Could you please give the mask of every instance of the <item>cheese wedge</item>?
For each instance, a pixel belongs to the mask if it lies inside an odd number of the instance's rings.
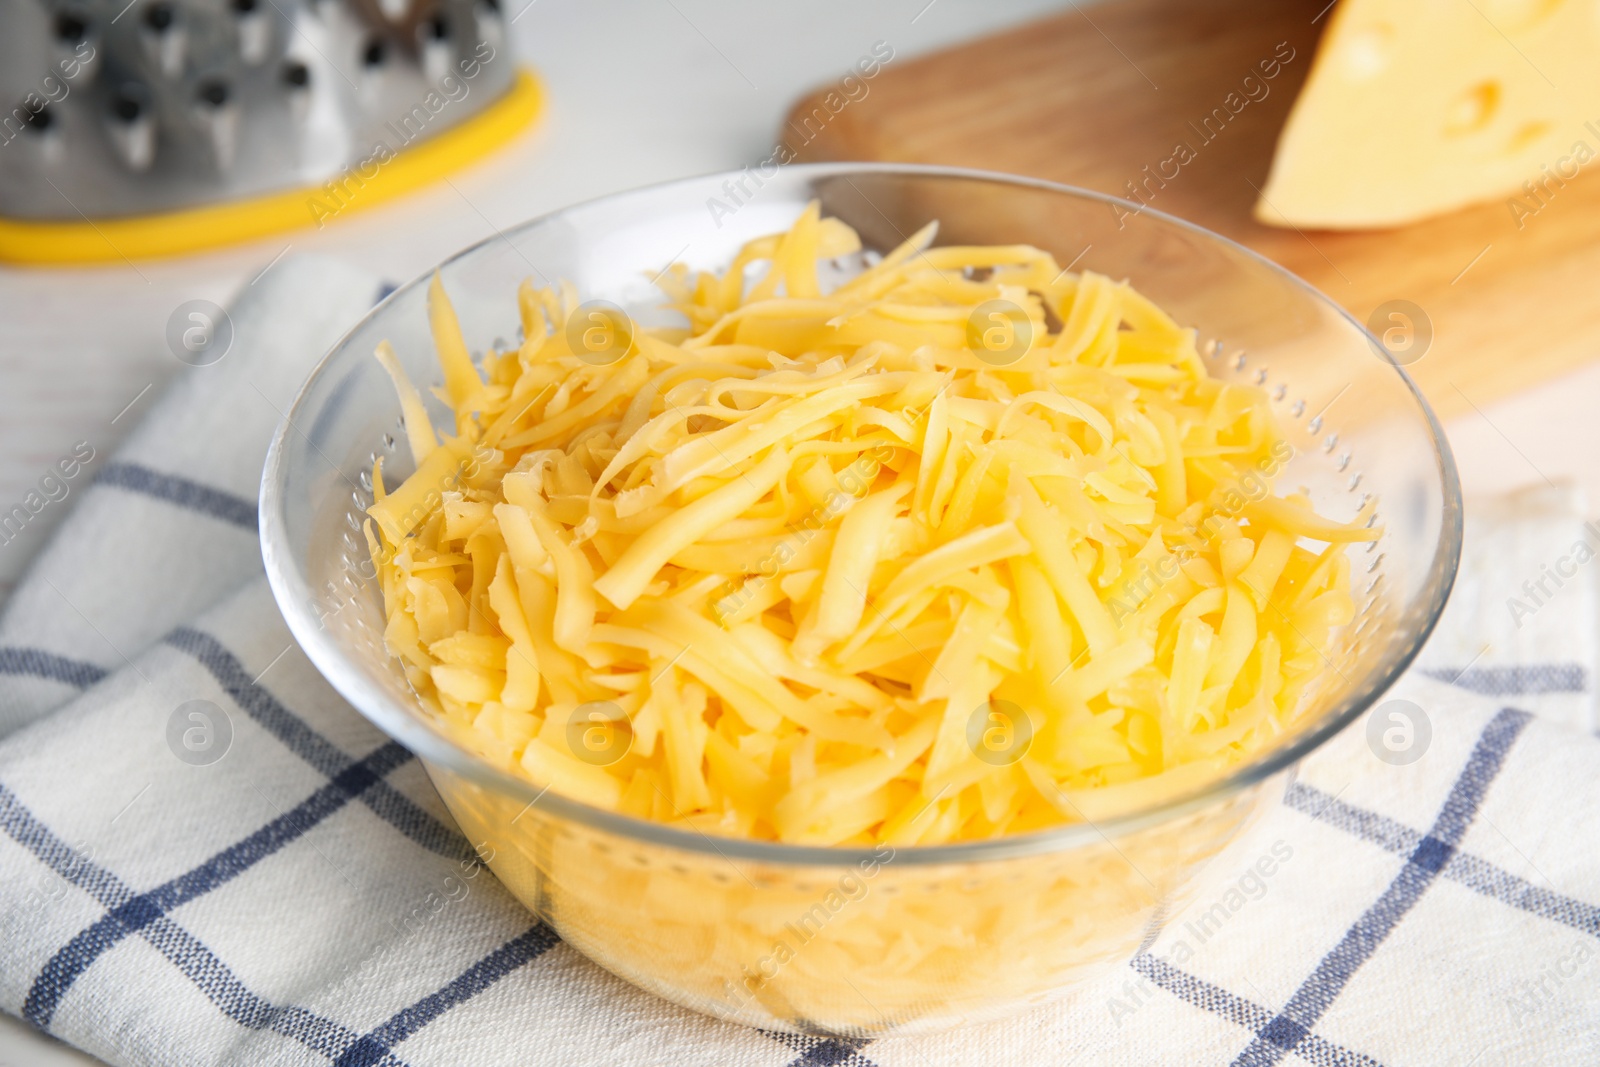
[[[1270,224],[1339,229],[1396,226],[1482,201],[1503,198],[1519,225],[1561,191],[1600,151],[1600,13],[1593,0],[1341,0],[1331,19],[1308,79],[1280,138],[1270,176],[1256,208],[1257,218]]]

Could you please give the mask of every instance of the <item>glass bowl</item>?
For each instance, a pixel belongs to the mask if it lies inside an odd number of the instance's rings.
[[[1085,809],[1085,821],[1054,830],[958,844],[899,848],[810,847],[710,836],[595,809],[490,766],[442,733],[384,646],[381,600],[361,529],[375,455],[395,478],[408,473],[395,393],[372,352],[385,339],[416,382],[440,380],[426,317],[427,276],[392,293],[347,334],[312,373],[273,442],[264,472],[260,523],[267,571],[283,614],[310,659],[363,715],[418,755],[462,830],[511,892],[580,952],[632,983],[698,1011],[769,1029],[854,1036],[944,1028],[1041,1004],[1134,952],[1162,905],[1179,907],[1196,871],[1251,820],[1280,802],[1294,763],[1371,707],[1412,660],[1440,615],[1457,567],[1462,523],[1457,476],[1440,427],[1412,382],[1365,330],[1325,296],[1236,243],[1146,208],[1053,183],[961,170],[900,165],[820,164],[690,179],[598,199],[530,221],[461,252],[438,268],[475,354],[518,337],[517,283],[571,281],[584,299],[609,299],[646,324],[668,321],[650,277],[675,259],[695,269],[724,268],[745,240],[787,228],[810,199],[859,230],[866,248],[885,252],[932,218],[941,220],[938,243],[1033,243],[1064,264],[1128,280],[1183,324],[1195,326],[1212,374],[1265,387],[1294,449],[1278,485],[1306,490],[1320,513],[1345,521],[1373,494],[1382,539],[1351,547],[1357,618],[1325,653],[1329,669],[1309,708],[1276,742],[1227,774],[1131,810]]]

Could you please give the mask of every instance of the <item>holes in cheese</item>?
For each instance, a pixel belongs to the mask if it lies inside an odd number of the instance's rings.
[[[1451,106],[1445,120],[1444,128],[1450,135],[1459,135],[1477,131],[1489,123],[1500,103],[1501,89],[1499,83],[1491,79],[1478,83],[1462,93]]]
[[[1290,453],[1261,390],[1208,377],[1190,332],[1122,282],[1063,271],[1046,252],[1022,246],[932,248],[932,226],[834,290],[823,291],[816,260],[858,250],[856,234],[811,207],[788,232],[748,243],[724,276],[668,268],[660,283],[688,327],[631,331],[628,351],[601,365],[574,347],[577,294],[522,286],[517,297],[527,339],[473,364],[441,281],[434,279],[428,305],[455,427],[426,427],[420,398],[386,345],[377,354],[398,388],[416,473],[386,490],[378,473],[368,532],[389,616],[386,639],[449,732],[489,761],[591,805],[713,832],[804,843],[955,841],[1039,829],[1106,808],[1097,795],[1138,798],[1219,772],[1269,742],[1302,708],[1337,632],[1353,615],[1347,544],[1378,537],[1369,507],[1348,524],[1318,516],[1304,499],[1266,493]]]

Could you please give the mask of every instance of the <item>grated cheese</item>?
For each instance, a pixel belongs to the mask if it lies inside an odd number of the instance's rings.
[[[1064,273],[1047,253],[1025,246],[932,248],[932,226],[830,293],[820,289],[816,260],[858,251],[857,235],[811,205],[789,231],[750,242],[720,277],[671,266],[659,282],[688,328],[620,331],[627,350],[593,361],[566,322],[581,310],[571,289],[518,291],[525,341],[473,363],[440,279],[427,294],[453,432],[427,425],[421,400],[386,343],[376,353],[398,391],[416,473],[386,491],[379,468],[368,536],[384,589],[389,647],[453,734],[488,760],[587,803],[645,818],[787,842],[933,844],[1039,829],[1229,767],[1263,745],[1304,709],[1331,642],[1354,613],[1346,545],[1378,537],[1369,507],[1348,525],[1316,516],[1303,496],[1271,497],[1270,481],[1291,454],[1259,389],[1209,378],[1188,331],[1127,285],[1090,272]]]

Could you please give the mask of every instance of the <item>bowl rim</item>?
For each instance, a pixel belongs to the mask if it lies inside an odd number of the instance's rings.
[[[921,164],[829,162],[787,164],[779,172],[798,182],[808,177],[888,175],[969,180],[1059,194],[1144,216],[1219,244],[1282,277],[1367,336],[1377,357],[1397,373],[1429,428],[1443,498],[1426,604],[1405,648],[1361,687],[1287,744],[1247,761],[1222,776],[1113,817],[989,839],[935,845],[875,846],[800,845],[759,839],[715,836],[601,809],[560,794],[494,766],[423,723],[421,717],[366,680],[342,653],[312,609],[311,591],[296,570],[284,515],[287,485],[286,448],[313,387],[345,351],[354,335],[383,313],[397,297],[429,282],[435,273],[494,244],[567,215],[631,197],[659,196],[676,188],[700,188],[742,175],[743,170],[725,170],[659,182],[602,195],[549,211],[476,241],[385,296],[341,336],[308,374],[275,431],[267,453],[259,496],[259,530],[263,559],[271,590],[292,635],[319,672],[362,716],[420,758],[431,775],[433,765],[517,800],[544,806],[550,816],[641,843],[706,855],[783,866],[835,867],[882,859],[888,847],[896,864],[923,865],[958,864],[1064,851],[1101,842],[1115,849],[1115,838],[1161,823],[1169,822],[1238,794],[1291,767],[1373,706],[1410,666],[1437,625],[1456,578],[1462,546],[1463,520],[1460,482],[1453,454],[1435,413],[1405,369],[1384,352],[1363,324],[1315,286],[1237,241],[1146,205],[1059,182],[979,169]]]

